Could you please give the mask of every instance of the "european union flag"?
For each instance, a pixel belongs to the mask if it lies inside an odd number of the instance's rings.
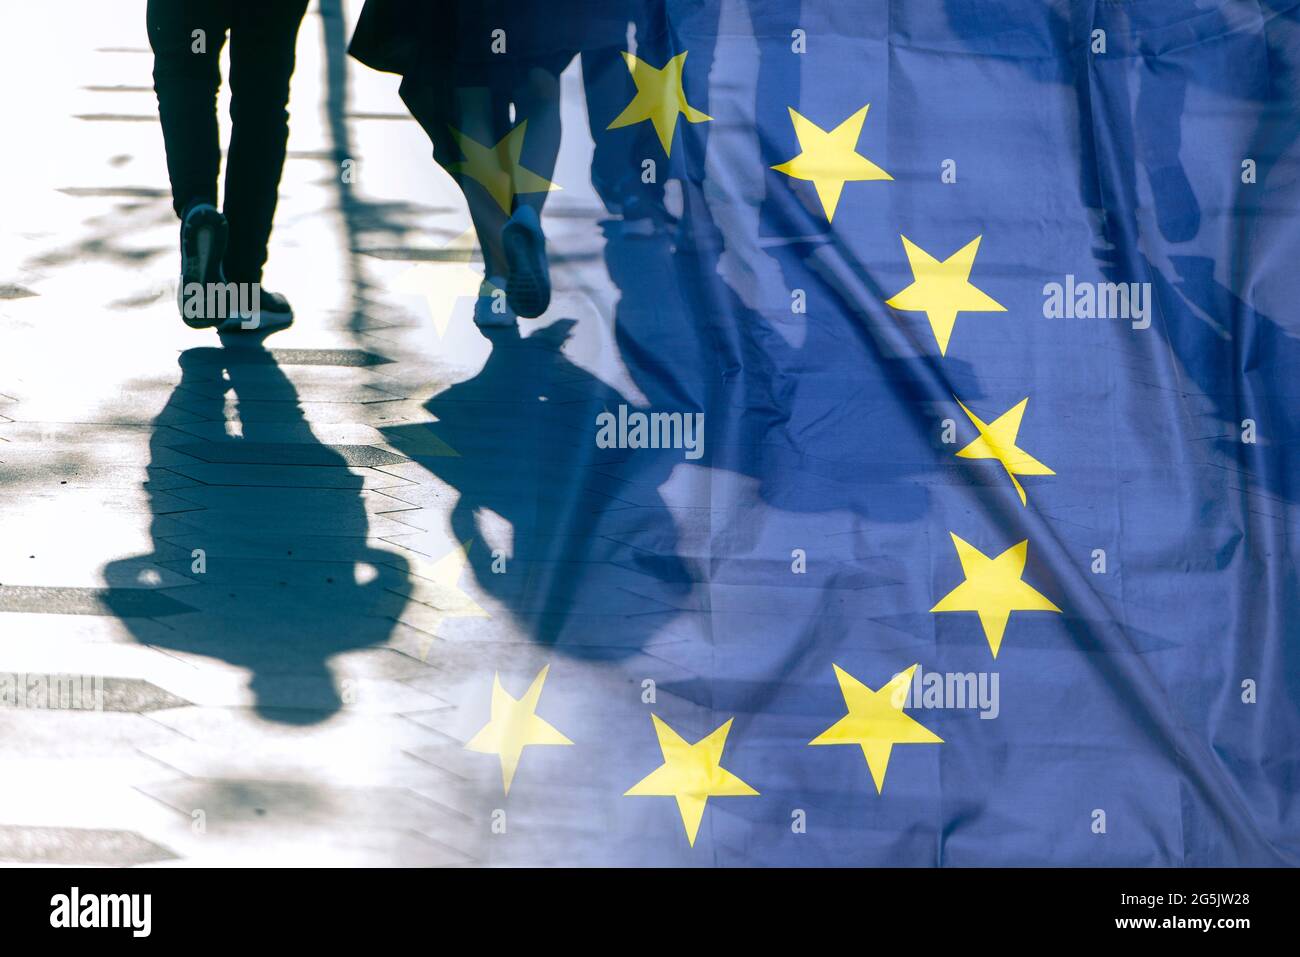
[[[451,520],[477,585],[507,613],[525,651],[485,637],[464,680],[468,758],[492,774],[473,800],[492,862],[666,865],[1262,865],[1300,862],[1298,581],[1300,293],[1300,5],[1286,0],[1129,2],[886,0],[621,0],[606,3],[446,3],[441,45],[390,63],[474,215],[489,277],[510,274],[509,307],[525,317],[545,279],[555,296],[538,325],[498,330],[482,372],[430,399],[435,433],[457,456],[415,456],[460,495]],[[550,266],[519,279],[524,207],[541,212]],[[499,518],[513,530],[509,574],[487,543]],[[574,189],[592,196],[590,217],[550,213]],[[582,323],[602,330],[596,349],[574,347]],[[416,437],[397,427],[389,438],[409,450]],[[504,297],[483,289],[484,318]],[[362,32],[358,55],[383,45]]]

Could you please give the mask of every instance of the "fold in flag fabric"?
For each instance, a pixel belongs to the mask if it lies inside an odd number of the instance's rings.
[[[580,7],[498,4],[483,14],[475,83],[517,84],[535,61],[564,76],[563,151],[585,150],[582,168],[544,163],[547,125],[518,97],[511,125],[475,135],[488,148],[528,122],[505,156],[564,191],[541,192],[557,294],[549,313],[514,338],[496,337],[482,372],[433,396],[434,431],[458,455],[419,459],[461,494],[452,522],[493,620],[516,628],[531,657],[514,671],[492,658],[458,704],[484,719],[471,759],[483,773],[482,817],[501,807],[513,823],[492,847],[501,861],[657,865],[1264,865],[1300,863],[1300,601],[1296,574],[1300,496],[1300,7],[1282,0],[1202,2],[686,0],[616,4],[579,33]],[[591,254],[579,255],[549,211],[589,196]],[[494,575],[484,514],[503,517],[514,533],[509,573]],[[600,357],[568,349],[582,322],[606,323]],[[578,312],[586,275],[607,285],[603,319]],[[488,53],[495,27],[508,38],[497,62]],[[469,203],[497,200],[463,178]]]

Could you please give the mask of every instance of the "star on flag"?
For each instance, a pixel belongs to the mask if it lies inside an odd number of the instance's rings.
[[[946,595],[931,609],[931,613],[952,612],[977,612],[992,654],[996,660],[1010,615],[1014,611],[1046,611],[1060,613],[1061,609],[1022,579],[1027,558],[1028,540],[1023,541],[1009,548],[994,558],[990,558],[955,534],[950,532],[966,579]]]
[[[688,50],[673,57],[661,68],[656,68],[634,55],[625,51],[623,57],[636,87],[636,93],[630,104],[607,126],[608,130],[631,126],[647,121],[651,122],[666,155],[670,156],[672,144],[679,116],[684,116],[689,123],[707,122],[713,119],[689,104],[683,87],[682,73]]]
[[[897,674],[878,690],[873,690],[838,666],[832,664],[848,713],[842,718],[812,741],[809,745],[856,745],[861,748],[878,794],[882,793],[886,773],[894,744],[942,744],[942,739],[927,729],[904,712],[903,707],[916,664]]]
[[[900,236],[914,277],[911,284],[887,300],[886,304],[900,311],[925,312],[941,353],[944,356],[959,312],[1004,312],[1006,308],[970,282],[970,276],[982,236],[978,236],[944,260],[940,261],[904,236]]]
[[[503,687],[498,673],[494,675],[491,702],[491,716],[489,721],[465,746],[466,750],[499,756],[502,774],[504,793],[508,795],[523,752],[526,747],[543,745],[562,746],[572,745],[572,741],[536,713],[545,680],[549,670],[549,665],[542,668],[521,698],[516,699]]]
[[[1027,453],[1016,444],[1021,423],[1028,401],[1028,397],[987,425],[958,399],[958,404],[980,433],[978,437],[956,453],[958,457],[973,459],[995,459],[1001,464],[1011,479],[1023,506],[1027,504],[1026,492],[1015,476],[1020,475],[1031,475],[1036,476],[1055,475],[1054,471]]]
[[[454,305],[459,299],[479,295],[483,274],[469,265],[477,248],[477,241],[473,230],[468,230],[440,249],[436,261],[418,263],[398,274],[390,282],[390,287],[394,292],[419,297],[426,303],[439,340],[444,337],[451,321]]]
[[[422,625],[423,630],[437,629],[446,618],[491,618],[490,614],[475,602],[472,597],[460,588],[459,581],[468,562],[468,552],[472,541],[467,541],[451,549],[446,555],[433,563],[427,572],[421,571],[418,576],[423,587],[429,588],[432,593],[428,598],[419,598],[420,604],[432,613],[433,625]],[[420,661],[426,660],[435,636],[431,634],[425,639]]]
[[[488,147],[455,128],[450,129],[466,160],[449,164],[449,169],[479,183],[507,216],[511,214],[514,197],[518,194],[545,192],[561,189],[560,187],[522,165],[521,157],[528,120],[523,120],[492,147]]]
[[[788,109],[801,152],[793,158],[771,168],[793,178],[813,183],[828,221],[832,221],[845,184],[851,181],[893,180],[891,175],[857,152],[856,148],[869,108],[868,103],[830,131],[825,130],[790,107]]]
[[[676,800],[689,843],[693,847],[701,825],[708,798],[721,796],[753,796],[759,793],[734,774],[720,766],[723,751],[732,723],[731,718],[706,737],[693,744],[688,742],[656,715],[652,714],[652,719],[664,761],[662,765],[625,792],[625,796],[671,796]]]

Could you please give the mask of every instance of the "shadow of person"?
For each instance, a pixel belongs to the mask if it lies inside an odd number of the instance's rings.
[[[470,564],[479,586],[509,609],[533,639],[579,657],[616,658],[631,653],[678,614],[691,589],[689,572],[677,552],[678,530],[658,490],[683,457],[682,449],[625,449],[597,447],[597,415],[633,405],[616,390],[569,360],[561,350],[576,322],[563,318],[523,338],[514,327],[487,331],[493,348],[480,373],[432,397],[424,406],[438,422],[382,429],[389,442],[460,492],[449,521],[458,541],[484,540],[492,547],[469,549]],[[458,454],[451,456],[423,456],[430,432]],[[490,516],[498,516],[509,525],[512,542],[504,548]],[[505,574],[493,570],[494,550],[506,553]]]
[[[732,575],[750,576],[763,565],[759,511],[769,504],[790,514],[779,518],[794,528],[806,514],[848,510],[893,522],[910,521],[923,511],[927,490],[909,480],[905,494],[884,496],[860,479],[880,454],[900,461],[890,480],[905,481],[932,456],[928,428],[911,431],[908,441],[878,429],[878,443],[863,449],[863,412],[904,414],[911,394],[904,360],[887,359],[888,376],[865,379],[851,361],[872,349],[856,316],[837,331],[814,329],[802,350],[769,334],[767,317],[717,287],[721,241],[706,194],[709,124],[676,119],[669,153],[653,123],[616,124],[637,94],[638,84],[624,56],[629,23],[634,21],[637,56],[656,71],[680,56],[691,107],[712,116],[709,79],[719,27],[716,5],[672,18],[661,8],[606,29],[589,26],[583,37],[564,36],[553,16],[536,33],[512,28],[549,57],[564,42],[581,52],[583,87],[593,148],[589,172],[593,188],[610,217],[599,222],[605,275],[580,275],[571,260],[556,266],[570,285],[591,281],[616,293],[611,322],[618,358],[648,411],[705,416],[708,444],[697,461],[677,449],[599,449],[596,416],[635,403],[567,359],[561,349],[575,322],[561,319],[523,339],[513,327],[485,330],[494,346],[481,373],[436,395],[424,406],[439,422],[384,429],[386,439],[460,492],[450,523],[458,541],[486,540],[491,547],[469,549],[478,584],[510,610],[533,639],[578,655],[637,647],[679,615],[709,607],[709,576],[727,561]],[[433,139],[447,135],[445,118],[491,120],[489,103],[446,99],[455,90],[408,71],[402,93]],[[529,121],[524,166],[550,177],[559,129],[541,122],[541,104],[558,116],[557,83],[518,104],[515,122]],[[514,535],[506,574],[493,573],[493,515],[501,517]],[[506,102],[511,74],[493,69],[480,78]],[[460,457],[423,455],[431,432]],[[658,157],[660,176],[643,181],[642,156]],[[482,142],[497,142],[506,127],[481,132]],[[458,146],[449,141],[435,155],[456,159]],[[472,86],[473,71],[457,71],[454,83]],[[738,496],[748,506],[735,512],[722,505]],[[680,201],[667,210],[665,180]],[[427,112],[414,96],[422,91],[431,97]],[[788,290],[773,309],[789,312]],[[810,443],[831,456],[808,456]]]
[[[1113,282],[1150,279],[1157,313],[1154,332],[1167,343],[1178,370],[1195,388],[1180,389],[1182,410],[1190,422],[1211,416],[1219,421],[1220,438],[1210,448],[1251,487],[1296,502],[1296,485],[1285,465],[1239,437],[1246,420],[1266,416],[1273,435],[1293,435],[1294,414],[1282,397],[1291,391],[1285,372],[1297,352],[1298,336],[1281,310],[1257,308],[1257,302],[1291,299],[1298,284],[1286,271],[1263,269],[1276,228],[1268,208],[1288,204],[1276,191],[1290,188],[1277,171],[1300,133],[1295,114],[1295,72],[1286,67],[1300,31],[1300,11],[1264,3],[1257,11],[1188,7],[1182,10],[1136,7],[1126,12],[1139,87],[1132,109],[1122,75],[1079,87],[1109,121],[1105,133],[1116,141],[1097,171],[1096,203],[1102,224],[1093,252],[1100,273]],[[1195,151],[1213,128],[1217,137],[1241,142],[1241,153],[1261,170],[1259,185],[1244,175],[1228,191],[1229,205],[1211,203],[1209,224],[1202,230],[1202,211],[1179,155],[1184,134]],[[1222,122],[1219,113],[1207,113],[1203,100],[1187,111],[1188,87],[1204,87],[1238,107],[1246,120],[1239,128]],[[1136,178],[1138,167],[1146,171],[1162,246],[1142,223]],[[1085,141],[1100,134],[1089,121],[1080,132]]]
[[[1272,316],[1267,315],[1215,279],[1215,261],[1203,256],[1172,256],[1171,262],[1177,277],[1170,279],[1153,270],[1169,317],[1163,332],[1186,373],[1197,383],[1202,396],[1186,395],[1184,402],[1199,402],[1202,409],[1226,424],[1212,447],[1253,487],[1290,502],[1300,501],[1300,480],[1291,465],[1295,461],[1293,437],[1300,433],[1300,414],[1293,400],[1299,390],[1288,372],[1300,361],[1300,337]],[[1252,442],[1242,442],[1239,429],[1256,417],[1267,421],[1268,443],[1277,450],[1271,455]],[[1218,328],[1200,320],[1197,314],[1212,317]]]
[[[1151,282],[1155,317],[1151,334],[1164,340],[1176,363],[1170,374],[1186,377],[1192,388],[1180,388],[1182,412],[1190,419],[1212,414],[1222,437],[1214,448],[1269,493],[1295,501],[1296,488],[1286,471],[1259,459],[1252,447],[1233,438],[1245,419],[1266,413],[1281,436],[1293,415],[1272,397],[1287,394],[1286,361],[1296,353],[1297,336],[1283,309],[1256,307],[1260,301],[1286,302],[1300,289],[1292,271],[1270,268],[1272,252],[1290,221],[1271,212],[1293,204],[1287,158],[1300,134],[1296,113],[1297,72],[1292,62],[1300,32],[1300,9],[1293,3],[1268,0],[1257,5],[1169,4],[1063,5],[1019,4],[986,18],[965,0],[943,0],[952,39],[970,52],[1003,54],[1007,36],[1036,37],[1022,28],[1029,10],[1038,21],[1038,40],[1047,42],[1051,56],[1027,55],[1005,59],[1039,83],[1058,86],[1074,101],[1079,199],[1092,231],[1092,256],[1099,274],[1113,283]],[[1233,157],[1233,175],[1221,192],[1212,174],[1220,154]],[[1139,174],[1146,174],[1151,217],[1145,218]],[[1104,57],[1094,47],[1100,38],[1107,43]],[[1194,183],[1208,195],[1198,199]]]
[[[166,650],[209,657],[248,671],[257,714],[268,721],[305,725],[325,721],[344,705],[336,676],[354,677],[330,662],[340,654],[384,645],[406,601],[401,593],[409,566],[399,554],[370,545],[362,478],[347,467],[343,455],[316,439],[304,417],[295,389],[264,345],[262,337],[223,336],[223,348],[196,347],[180,355],[182,377],[153,426],[149,475],[144,487],[150,498],[152,554],[111,563],[104,569],[109,605],[143,643]],[[163,589],[193,610],[158,622],[133,617],[126,590],[149,585],[147,562],[192,579],[194,583]],[[236,421],[226,419],[227,394],[233,397],[240,434],[229,434]],[[192,442],[166,424],[180,420],[197,436]],[[177,475],[197,481],[198,485],[178,485]]]

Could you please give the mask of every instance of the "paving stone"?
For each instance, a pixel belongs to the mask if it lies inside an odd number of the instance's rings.
[[[318,445],[379,445],[386,441],[382,433],[373,427],[356,423],[340,423],[315,425],[309,430],[298,422],[274,422],[254,424],[238,419],[233,421],[201,422],[177,427],[196,438],[214,442],[279,442]],[[240,429],[241,435],[237,438],[230,436],[231,428]]]
[[[47,672],[75,648],[77,655],[86,655],[86,644],[115,644],[126,643],[128,648],[138,648],[132,635],[134,630],[115,617],[85,616],[61,616],[36,612],[28,613],[10,612],[4,620],[5,628],[0,643],[4,650],[1,668],[18,669],[22,663],[17,657],[25,647],[38,648],[48,652],[53,656],[51,666],[32,666],[35,670]],[[155,622],[136,621],[132,623],[135,630],[150,628],[166,631],[165,626]],[[78,667],[83,669],[91,666],[80,662]]]
[[[206,811],[209,831],[233,825],[256,823],[269,829],[279,824],[295,827],[325,828],[344,824],[348,827],[378,827],[427,832],[463,828],[465,822],[463,816],[446,807],[403,788],[327,788],[305,782],[246,779],[212,779],[183,781],[149,787],[148,792],[157,799],[185,813],[199,807]]]
[[[183,706],[189,703],[145,680],[85,674],[69,675],[41,674],[37,684],[29,672],[18,675],[0,674],[0,708],[71,710],[140,713]]]
[[[402,550],[382,540],[362,535],[266,534],[259,528],[232,527],[227,523],[223,526],[202,529],[176,524],[158,532],[154,539],[189,553],[193,548],[203,548],[210,559],[214,556],[230,559],[271,559],[290,558],[300,561],[383,563],[387,561],[400,562]],[[174,551],[166,559],[175,558]],[[402,526],[403,531],[409,530],[410,526]]]
[[[158,590],[143,588],[104,589],[0,585],[0,613],[25,613],[36,612],[67,615],[112,615],[125,618],[139,617],[154,618],[185,613],[193,610],[190,606]]]
[[[0,553],[0,583],[11,586],[84,588],[94,590],[105,585],[105,568],[112,562],[114,574],[109,586],[125,588],[150,588],[179,587],[191,583],[183,571],[169,569],[166,560],[190,562],[190,552],[166,544],[151,555],[130,557],[102,553],[98,546],[106,544],[104,539],[80,538],[78,528],[68,537],[52,543],[33,533],[13,534],[7,549]],[[149,537],[138,529],[134,535],[125,535],[113,544],[119,547],[137,542],[143,548]],[[63,533],[65,528],[57,524],[46,525],[47,532]],[[40,552],[28,552],[27,547],[40,548]],[[87,547],[93,541],[97,547]]]
[[[392,360],[368,351],[357,349],[273,349],[269,351],[279,366],[310,365],[356,367],[370,367],[392,362]]]
[[[0,426],[0,439],[19,447],[32,446],[45,450],[78,448],[92,451],[96,454],[112,446],[125,445],[138,457],[152,445],[169,445],[187,441],[187,433],[168,427],[156,427],[152,425],[135,425],[97,424],[92,427],[78,422],[15,421]],[[7,445],[5,451],[13,451]]]
[[[174,515],[175,524],[194,531],[198,547],[206,548],[204,536],[223,532],[232,526],[232,518],[247,520],[256,513],[258,534],[265,539],[272,538],[291,547],[293,538],[305,536],[331,536],[358,538],[368,535],[383,536],[409,531],[412,527],[399,521],[401,512],[367,515],[360,503],[352,502],[347,509],[339,513],[301,512],[234,510],[198,509]]]
[[[171,471],[185,484],[229,485],[249,488],[266,487],[305,488],[349,488],[384,489],[399,488],[413,483],[373,468],[337,466],[295,466],[211,463],[196,463],[171,467]]]
[[[102,517],[104,513],[121,512],[148,512],[159,515],[195,509],[194,504],[151,485],[147,492],[142,488],[86,487],[59,484],[55,482],[35,488],[27,487],[21,498],[12,496],[0,497],[0,523],[13,513],[22,513],[22,518],[29,523],[35,513],[50,513],[54,515],[75,516],[89,512]]]
[[[232,517],[247,513],[299,511],[333,517],[359,511],[374,514],[419,510],[419,506],[397,500],[380,492],[364,490],[358,488],[300,487],[295,488],[271,487],[250,488],[224,484],[220,485],[200,485],[178,491],[171,496],[191,506],[184,511],[199,509]]]
[[[341,466],[375,467],[395,464],[404,461],[406,457],[371,446],[361,445],[316,445],[301,443],[270,442],[266,443],[245,442],[231,443],[201,442],[178,445],[174,451],[208,463],[266,464],[317,466]]]
[[[31,827],[0,825],[0,861],[33,864],[128,866],[176,859],[176,854],[131,831],[69,828],[65,827]]]

